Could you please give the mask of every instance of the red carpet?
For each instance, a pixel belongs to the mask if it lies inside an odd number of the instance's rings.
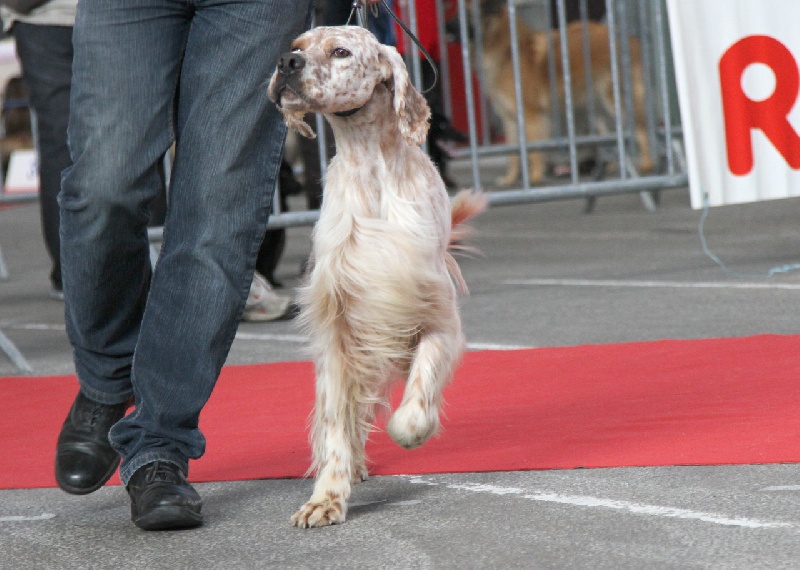
[[[593,467],[730,464],[800,462],[800,336],[765,335],[745,338],[617,344],[466,354],[453,385],[448,388],[444,433],[418,450],[406,451],[393,444],[384,432],[376,432],[368,447],[372,475]],[[191,466],[191,479],[195,482],[302,476],[309,464],[306,422],[313,402],[313,373],[309,363],[283,363],[226,367],[200,422],[208,441],[207,454]],[[0,378],[0,488],[55,487],[52,464],[57,433],[78,387],[74,377]]]

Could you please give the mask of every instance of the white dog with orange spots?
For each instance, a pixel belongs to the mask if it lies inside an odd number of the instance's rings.
[[[269,95],[282,112],[288,125],[306,136],[315,136],[302,117],[309,112],[321,112],[331,124],[338,148],[327,172],[320,218],[314,230],[312,256],[306,283],[300,291],[301,318],[310,330],[316,369],[316,400],[311,440],[316,481],[312,496],[291,519],[297,527],[314,527],[344,522],[352,484],[367,479],[365,445],[380,405],[385,403],[393,382],[405,379],[403,400],[388,420],[387,431],[394,441],[408,450],[421,445],[439,430],[443,388],[450,382],[465,346],[457,302],[457,292],[467,293],[463,277],[451,252],[468,233],[464,222],[486,208],[487,198],[478,192],[460,192],[451,203],[439,173],[419,146],[426,136],[430,111],[424,98],[411,84],[402,58],[394,48],[381,45],[371,33],[359,27],[319,27],[299,36],[292,45],[292,51],[283,55],[269,85]]]

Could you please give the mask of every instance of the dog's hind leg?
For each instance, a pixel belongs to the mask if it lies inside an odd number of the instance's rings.
[[[641,173],[647,173],[653,170],[654,166],[646,125],[645,104],[645,90],[640,80],[636,85],[634,92],[635,98],[635,120],[636,138],[638,147],[639,157],[638,166]]]
[[[391,416],[387,426],[387,432],[398,445],[411,450],[421,445],[437,432],[440,426],[439,411],[442,400],[442,391],[451,380],[463,349],[464,341],[457,315],[452,327],[446,331],[425,333],[421,338],[413,361],[410,368],[402,402]]]
[[[535,141],[539,142],[548,138],[551,133],[551,128],[550,121],[547,114],[549,111],[540,108],[537,113],[527,112],[525,119],[526,137],[528,141]],[[543,181],[545,170],[545,157],[543,152],[539,151],[535,151],[528,154],[529,164],[529,178],[532,183],[537,183]]]
[[[495,181],[498,186],[505,187],[512,186],[520,179],[520,160],[518,151],[514,151],[508,156],[507,163],[507,168],[506,173]],[[519,143],[517,124],[516,120],[506,119],[502,119],[505,139],[505,144],[516,147]]]

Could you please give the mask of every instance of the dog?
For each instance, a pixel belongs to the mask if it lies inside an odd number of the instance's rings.
[[[517,145],[519,133],[509,28],[510,18],[505,0],[482,0],[481,6],[483,47],[481,59],[488,99],[501,121],[507,143]],[[551,134],[551,92],[548,62],[548,32],[533,30],[518,19],[517,26],[526,139],[531,142],[549,138]],[[610,131],[601,114],[612,119],[615,115],[608,26],[595,22],[586,22],[586,33],[589,45],[593,92],[600,108],[597,127],[599,133],[606,133]],[[653,168],[648,139],[645,129],[645,94],[639,42],[633,36],[630,40],[631,62],[631,78],[636,125],[636,138],[639,149],[639,170],[645,173]],[[573,104],[578,111],[587,107],[587,86],[584,52],[584,31],[582,22],[572,22],[566,29]],[[557,93],[560,108],[565,108],[565,92],[561,48],[561,33],[556,29],[552,32],[557,82]],[[530,152],[529,157],[529,177],[532,182],[541,182],[545,171],[545,161],[541,152]],[[502,186],[510,186],[520,178],[519,156],[514,154],[509,157],[506,174],[496,182]]]
[[[430,111],[424,97],[411,85],[403,59],[394,48],[382,45],[365,28],[347,27],[318,27],[298,37],[280,59],[268,87],[268,96],[277,104],[288,126],[311,138],[313,133],[302,117],[308,112],[321,112],[333,129],[338,151],[328,167],[320,216],[313,232],[312,254],[304,284],[298,292],[302,321],[309,329],[316,374],[316,397],[311,437],[313,462],[309,472],[317,472],[312,496],[290,520],[301,529],[345,522],[351,484],[367,480],[365,445],[380,405],[387,405],[390,388],[397,381],[405,380],[403,399],[387,423],[387,432],[395,442],[408,450],[419,446],[439,431],[443,389],[451,380],[465,346],[457,302],[457,293],[466,293],[466,285],[451,251],[461,243],[470,229],[464,223],[484,209],[488,201],[482,193],[462,191],[451,202],[441,177],[427,155],[419,147],[426,135]]]

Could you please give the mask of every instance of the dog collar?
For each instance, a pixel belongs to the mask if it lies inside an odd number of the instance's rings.
[[[339,117],[347,117],[351,116],[362,109],[364,107],[362,106],[363,107],[358,107],[350,110],[339,112],[333,114]]]

